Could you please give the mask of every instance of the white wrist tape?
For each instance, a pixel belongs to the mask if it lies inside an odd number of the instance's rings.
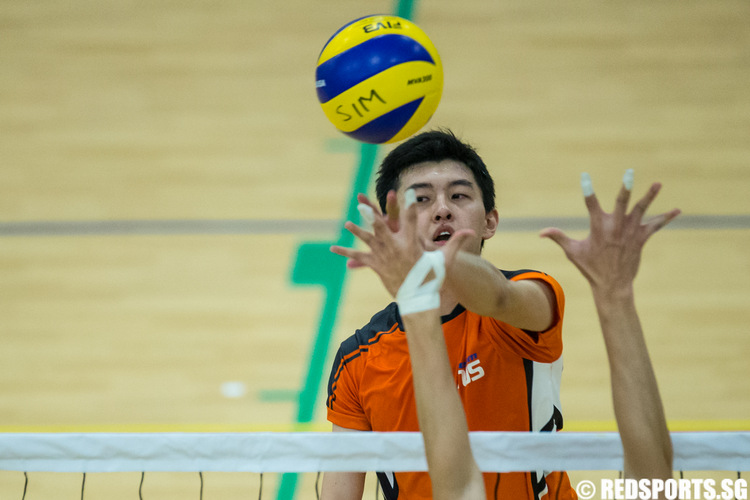
[[[440,289],[445,276],[445,264],[443,251],[424,252],[422,256],[416,263],[410,271],[396,294],[396,300],[398,304],[400,314],[404,315],[440,308]],[[434,272],[435,278],[427,283],[423,283],[430,271]]]

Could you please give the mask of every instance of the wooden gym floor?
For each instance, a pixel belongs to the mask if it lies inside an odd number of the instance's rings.
[[[301,242],[337,240],[361,156],[360,147],[334,130],[320,110],[314,91],[314,63],[323,44],[342,23],[369,13],[395,11],[393,2],[359,0],[180,2],[5,0],[0,11],[0,431],[326,430],[323,390],[335,346],[389,300],[376,278],[364,270],[347,275],[310,425],[296,428],[299,389],[312,379],[308,368],[325,298],[320,287],[295,286],[289,279]],[[445,84],[442,102],[428,127],[449,127],[478,148],[496,180],[502,230],[486,246],[486,257],[503,269],[536,268],[556,276],[566,290],[565,369],[562,394],[567,429],[577,430],[613,429],[606,360],[586,283],[553,243],[537,238],[538,230],[552,220],[584,236],[585,211],[577,181],[581,171],[589,171],[602,201],[612,201],[625,168],[634,168],[638,196],[655,180],[665,184],[653,211],[682,207],[685,215],[649,243],[637,284],[638,302],[669,420],[675,430],[750,430],[750,200],[750,4],[744,0],[688,1],[424,1],[414,4],[414,18],[432,38],[444,60]],[[236,382],[237,394],[222,392],[225,382]]]

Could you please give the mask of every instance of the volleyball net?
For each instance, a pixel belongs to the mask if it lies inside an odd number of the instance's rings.
[[[277,473],[312,474],[316,476],[313,498],[317,496],[319,473],[329,471],[369,472],[374,471],[406,472],[427,470],[421,433],[302,432],[288,433],[22,433],[0,434],[0,472],[23,474],[23,493],[5,494],[0,490],[0,498],[25,498],[29,477],[35,473],[55,473],[82,474],[81,495],[83,499],[87,474],[136,473],[140,476],[138,493],[128,497],[139,498],[145,477],[153,473],[192,473],[199,476],[200,484],[194,487],[203,499],[204,473],[249,473],[259,475],[260,483],[256,482],[258,497],[262,497],[262,474]],[[473,453],[481,470],[485,472],[519,472],[537,470],[596,471],[621,471],[623,462],[622,448],[618,433],[565,432],[550,433],[471,432],[470,437]],[[728,471],[727,478],[746,478],[750,467],[750,432],[673,432],[674,468],[681,475],[688,471]],[[743,498],[735,493],[728,498]]]

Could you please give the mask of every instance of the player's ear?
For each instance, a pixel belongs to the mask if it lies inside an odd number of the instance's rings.
[[[481,237],[486,240],[492,237],[495,233],[497,229],[499,222],[499,214],[496,208],[486,213],[485,220],[485,229]]]

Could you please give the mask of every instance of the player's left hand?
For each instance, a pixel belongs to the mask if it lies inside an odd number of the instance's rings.
[[[369,267],[377,273],[389,293],[394,297],[409,272],[425,250],[425,242],[420,239],[417,232],[417,205],[407,201],[405,210],[400,210],[395,191],[390,191],[387,196],[386,214],[382,214],[376,205],[371,202],[365,195],[359,194],[360,211],[365,219],[370,219],[372,231],[367,230],[347,220],[345,228],[366,245],[370,251],[364,251],[332,245],[331,251],[350,259],[346,265],[350,268]],[[470,230],[457,231],[442,249],[447,268],[463,243],[474,232]],[[413,192],[406,197],[413,196]]]

